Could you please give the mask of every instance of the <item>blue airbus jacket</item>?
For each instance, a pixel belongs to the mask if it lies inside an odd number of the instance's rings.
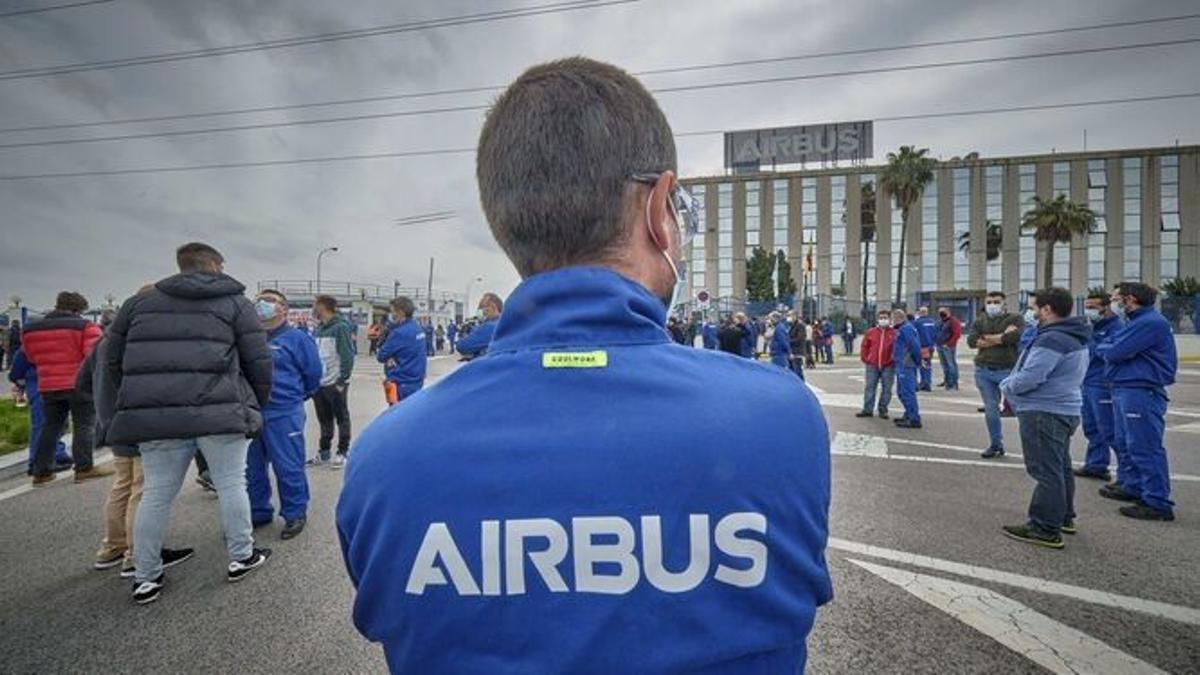
[[[937,341],[938,327],[937,323],[932,317],[926,316],[918,316],[913,320],[914,327],[918,332],[920,348],[930,348],[934,347]]]
[[[718,346],[718,330],[716,326],[709,322],[705,322],[701,328],[703,347],[706,349],[715,350]]]
[[[464,356],[477,357],[486,353],[493,338],[499,319],[492,319],[479,324],[468,334],[460,339],[457,344],[457,351]]]
[[[17,384],[23,381],[22,387],[31,406],[40,399],[36,369],[26,356],[22,348],[18,348],[16,352],[11,356],[10,367],[8,378],[11,383]]]
[[[896,336],[893,346],[893,360],[896,367],[904,367],[909,368],[916,367],[921,361],[921,346],[919,334],[911,321],[906,321],[895,328]]]
[[[425,378],[428,358],[425,333],[415,320],[409,318],[400,324],[391,326],[383,345],[378,347],[376,355],[378,361],[385,364],[385,376],[387,380],[400,384],[423,384]]]
[[[1011,374],[1001,382],[1000,389],[1016,412],[1042,412],[1074,416],[1081,415],[1082,399],[1081,386],[1088,367],[1089,357],[1088,342],[1093,330],[1085,317],[1070,317],[1049,325],[1036,327],[1034,340],[1027,349],[1023,350]]]
[[[790,339],[787,324],[783,322],[775,323],[769,348],[769,352],[771,356],[790,356],[791,352]]]
[[[1036,321],[1030,321],[1025,324],[1018,341],[1018,355],[1022,353],[1033,343],[1038,331],[1038,325]]]
[[[746,323],[738,327],[742,334],[741,349],[741,356],[748,358],[753,358],[756,351],[758,334],[752,322],[748,321]]]
[[[1123,323],[1119,316],[1112,315],[1103,318],[1092,324],[1093,328],[1092,335],[1088,343],[1089,353],[1089,365],[1083,382],[1084,386],[1107,387],[1108,383],[1105,376],[1106,362],[1097,354],[1096,347],[1105,340],[1113,336],[1123,328]]]
[[[458,329],[456,324],[450,323],[446,329],[446,334],[449,340],[455,340],[458,333]]]
[[[1175,343],[1170,324],[1162,314],[1150,307],[1144,307],[1129,313],[1124,328],[1098,345],[1095,352],[1107,363],[1105,376],[1113,387],[1133,387],[1164,388],[1174,383],[1178,363]]]
[[[273,371],[270,398],[263,410],[264,417],[268,418],[290,414],[319,388],[323,372],[323,365],[314,340],[309,335],[285,322],[267,334],[273,360]]]
[[[509,299],[489,352],[377,417],[357,439],[337,509],[337,526],[346,565],[356,590],[354,624],[369,639],[382,642],[391,670],[417,673],[616,672],[799,672],[806,661],[805,641],[818,607],[832,597],[824,555],[830,490],[828,430],[819,403],[795,374],[727,354],[676,345],[665,335],[663,303],[643,287],[606,269],[579,266],[528,277]],[[747,453],[744,428],[761,436]],[[447,428],[476,429],[477,433],[445,434]]]

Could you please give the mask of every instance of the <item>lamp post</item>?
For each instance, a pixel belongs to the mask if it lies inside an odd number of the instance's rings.
[[[470,310],[470,295],[472,287],[476,283],[482,283],[484,280],[482,276],[478,276],[468,281],[464,296],[464,317]]]
[[[316,291],[313,295],[321,293],[321,261],[323,256],[327,253],[334,252],[338,252],[338,246],[324,248],[320,251],[317,257],[316,270]]]

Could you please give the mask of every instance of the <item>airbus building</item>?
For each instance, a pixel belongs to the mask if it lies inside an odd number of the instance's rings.
[[[1046,246],[1020,227],[1034,195],[1048,200],[1061,193],[1096,213],[1095,230],[1054,246],[1052,284],[1065,287],[1080,297],[1092,286],[1109,286],[1121,280],[1142,280],[1157,286],[1175,278],[1200,277],[1200,145],[1000,157],[969,156],[938,161],[933,178],[910,211],[900,298],[909,305],[970,299],[970,306],[987,291],[999,290],[1015,298],[1044,285]],[[701,233],[684,254],[689,263],[689,298],[708,299],[719,308],[735,308],[746,301],[746,265],[756,247],[786,258],[796,289],[796,302],[806,297],[821,314],[839,307],[851,316],[896,299],[902,234],[902,214],[888,194],[878,187],[883,164],[872,164],[872,123],[850,123],[735,132],[725,134],[725,175],[690,177],[682,180],[700,204]]]

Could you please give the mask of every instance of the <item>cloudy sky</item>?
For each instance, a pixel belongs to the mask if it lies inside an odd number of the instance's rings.
[[[1195,0],[1113,0],[969,2],[958,0],[885,0],[823,1],[637,0],[500,20],[466,20],[435,28],[119,68],[13,78],[14,71],[190,51],[564,3],[560,0],[405,0],[114,0],[43,12],[17,13],[81,0],[4,0],[0,2],[0,130],[1,145],[487,105],[496,93],[484,91],[166,121],[30,131],[15,128],[209,112],[503,85],[532,64],[577,53],[615,63],[634,72],[1200,13]],[[470,110],[157,138],[0,148],[0,303],[17,294],[34,307],[46,307],[58,289],[79,289],[99,305],[108,292],[123,298],[144,283],[171,274],[173,247],[192,238],[208,241],[225,252],[228,272],[251,285],[260,280],[313,278],[317,250],[330,245],[342,250],[324,260],[324,279],[424,285],[430,256],[437,258],[435,286],[460,291],[478,274],[488,288],[507,293],[519,279],[492,239],[478,205],[471,153],[255,167],[61,178],[19,176],[287,160],[473,147],[483,112]],[[661,93],[658,98],[676,132],[763,127],[997,107],[1200,92],[1200,42],[1103,53]],[[876,157],[901,144],[923,145],[942,158],[977,151],[985,156],[1079,150],[1087,128],[1089,149],[1200,143],[1200,97],[1178,100],[996,115],[877,123]],[[1200,19],[979,43],[644,75],[652,89],[1200,37]],[[710,135],[678,138],[682,173],[692,175],[721,172],[722,138]],[[446,210],[458,212],[455,220],[398,228],[396,218]]]

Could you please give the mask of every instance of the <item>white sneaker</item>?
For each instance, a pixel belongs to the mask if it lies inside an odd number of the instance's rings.
[[[341,454],[336,454],[332,459],[331,464],[331,468],[336,469],[341,469],[345,466],[347,459],[345,455]]]

